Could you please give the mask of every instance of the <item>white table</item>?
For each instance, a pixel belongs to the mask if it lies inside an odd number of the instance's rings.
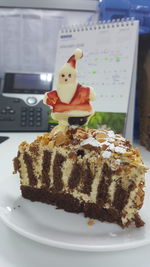
[[[119,266],[124,267],[128,266],[145,267],[150,267],[150,261],[149,259],[150,255],[150,245],[145,246],[135,249],[121,251],[111,252],[80,252],[55,248],[37,243],[21,236],[10,229],[0,220],[0,267],[50,267],[65,266],[78,267],[76,266],[97,267],[101,266],[107,267],[109,266],[114,267]],[[12,171],[12,167],[11,162],[12,158],[16,155],[18,145],[21,141],[25,140],[32,141],[37,134],[38,133],[0,133],[0,136],[9,136],[10,138],[6,141],[0,144],[0,179],[3,174],[1,173],[2,169],[6,173]],[[145,164],[150,166],[150,152],[146,151],[144,147],[140,147],[143,157]]]

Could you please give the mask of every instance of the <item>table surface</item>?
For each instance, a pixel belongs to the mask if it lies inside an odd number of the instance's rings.
[[[111,252],[81,252],[55,248],[37,243],[21,236],[10,229],[0,220],[0,267],[35,267],[33,266],[40,267],[48,267],[52,266],[56,267],[58,266],[65,267],[69,266],[73,267],[78,266],[84,266],[88,267],[95,266],[103,266],[107,267],[109,266],[113,267],[120,266],[124,267],[128,266],[145,267],[150,267],[149,261],[150,245],[128,250]],[[0,133],[0,136],[7,136],[10,138],[8,140],[0,144],[0,169],[4,170],[8,172],[12,171],[12,166],[11,159],[16,155],[17,151],[18,144],[22,141],[26,140],[30,142],[39,134],[35,133]],[[150,166],[150,152],[146,151],[144,147],[140,147],[144,162],[148,166]],[[1,178],[2,172],[0,175],[0,180]]]

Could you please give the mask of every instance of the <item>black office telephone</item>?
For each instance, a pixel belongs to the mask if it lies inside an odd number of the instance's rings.
[[[48,131],[49,129],[48,116],[49,118],[49,107],[43,104],[43,95],[46,91],[50,91],[52,87],[52,73],[6,73],[4,78],[4,82],[2,87],[2,91],[0,95],[0,132],[22,132]]]

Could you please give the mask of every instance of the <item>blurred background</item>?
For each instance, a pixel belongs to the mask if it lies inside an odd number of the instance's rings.
[[[32,132],[47,131],[54,126],[56,122],[52,120],[49,114],[49,108],[42,103],[43,93],[52,89],[56,56],[58,32],[62,26],[94,24],[100,21],[121,20],[134,18],[140,20],[138,59],[135,104],[134,127],[134,138],[150,151],[150,51],[150,1],[142,0],[122,0],[118,1],[112,0],[79,0],[75,1],[63,0],[45,0],[41,1],[37,0],[6,0],[0,2],[0,132]],[[99,128],[100,127],[107,127],[111,128],[116,132],[123,132],[123,128],[124,114],[96,113],[89,123],[89,127]]]

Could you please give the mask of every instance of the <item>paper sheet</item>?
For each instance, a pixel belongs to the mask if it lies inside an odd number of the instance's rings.
[[[0,11],[0,73],[9,72],[16,72],[20,71],[25,72],[52,72],[54,71],[56,52],[58,33],[61,26],[70,23],[79,21],[84,22],[91,18],[91,12],[75,12],[63,11],[31,9],[21,9],[17,8],[9,9],[1,8]]]

